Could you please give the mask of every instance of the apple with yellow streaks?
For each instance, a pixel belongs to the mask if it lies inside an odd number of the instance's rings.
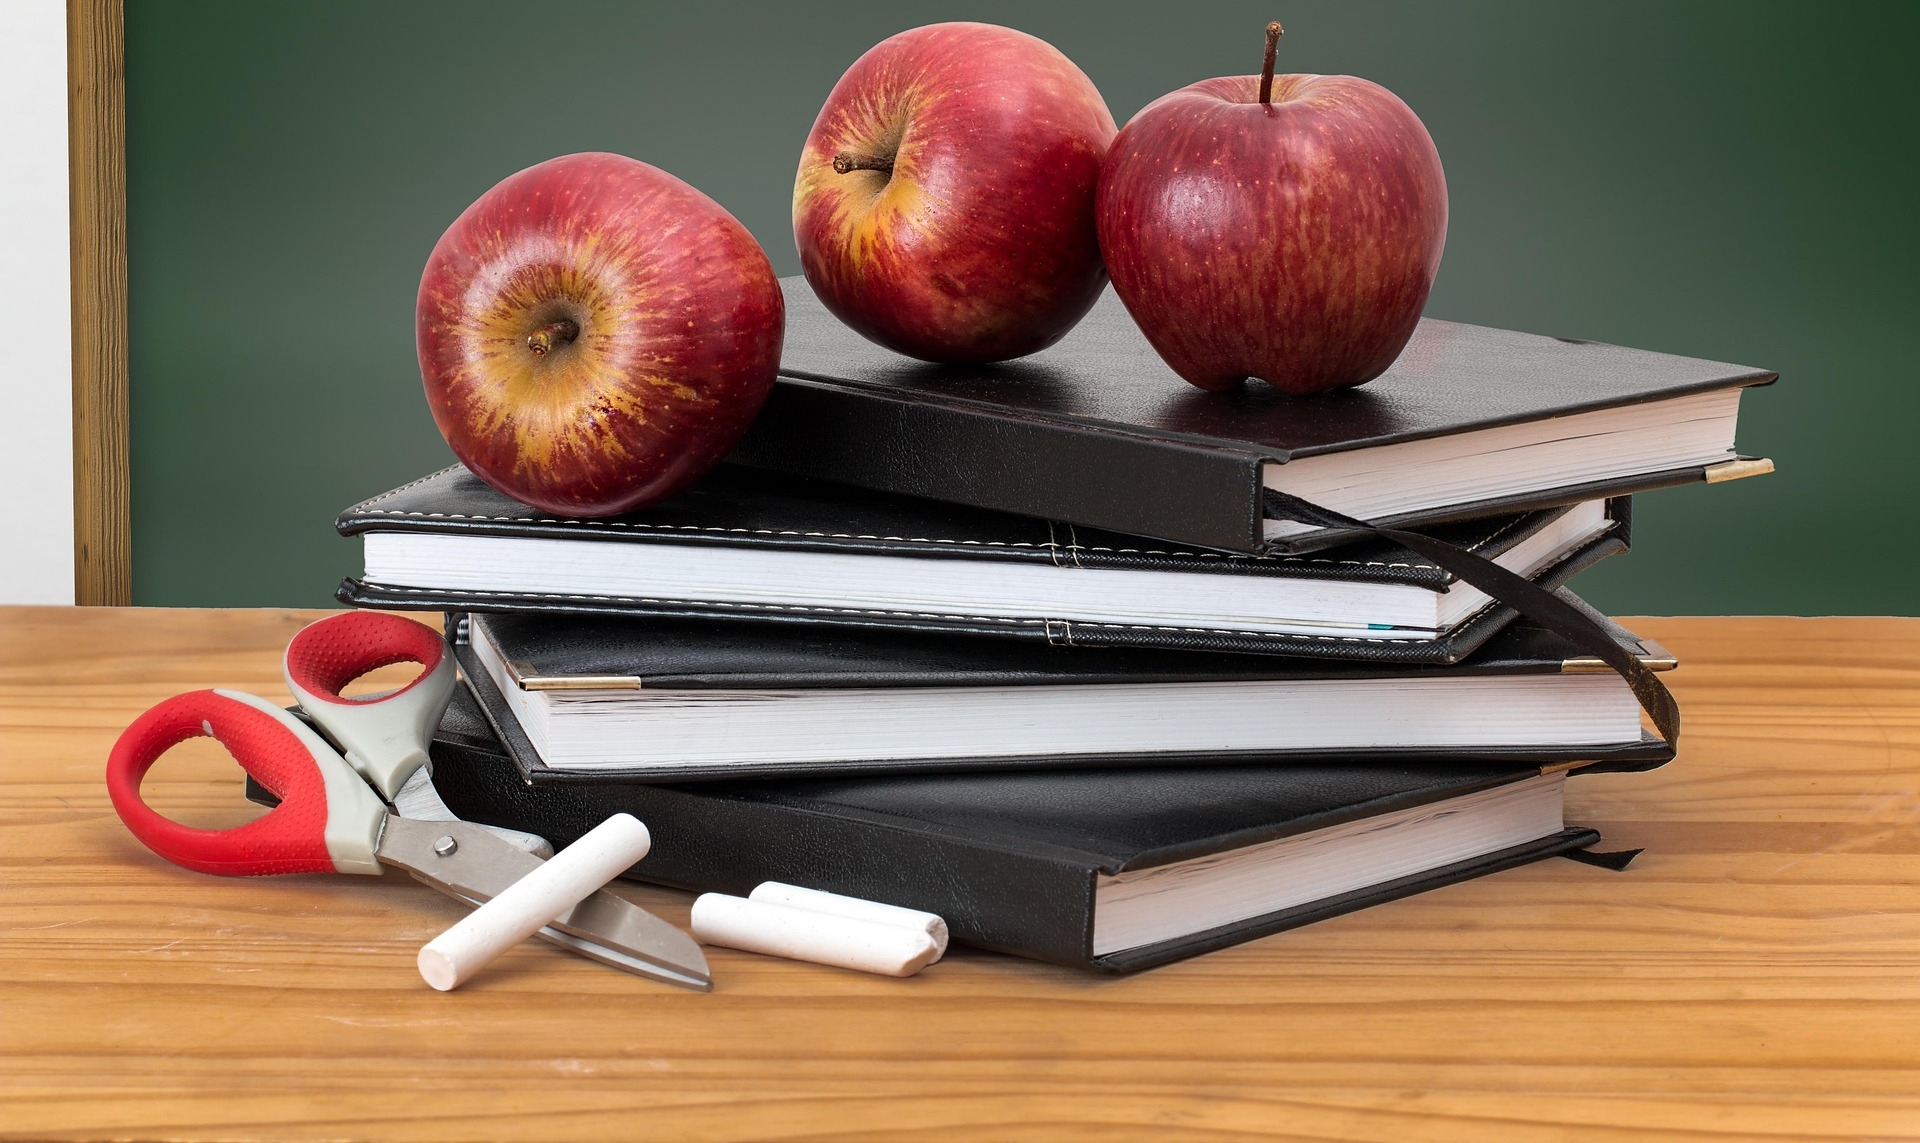
[[[1114,121],[1094,84],[1062,53],[1038,37],[995,25],[959,22],[918,27],[886,39],[859,58],[835,85],[812,128],[800,161],[793,201],[794,234],[806,279],[828,309],[859,333],[900,353],[934,362],[987,362],[1028,355],[1056,342],[1090,309],[1106,283],[1094,222],[1094,192],[1102,159],[1115,133]]]
[[[582,153],[555,158],[507,177],[471,205],[439,239],[422,274],[417,305],[417,349],[426,394],[436,424],[461,462],[489,485],[525,503],[562,516],[610,516],[665,498],[694,481],[728,452],[762,406],[775,378],[784,331],[784,303],[770,264],[759,244],[725,209],[687,183],[646,163],[611,153]]]

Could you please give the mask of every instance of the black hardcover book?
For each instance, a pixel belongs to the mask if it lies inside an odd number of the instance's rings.
[[[347,509],[335,525],[343,534],[363,537],[365,573],[342,584],[338,598],[355,605],[412,609],[656,615],[1006,636],[1060,644],[1204,649],[1399,662],[1458,662],[1514,617],[1515,610],[1396,543],[1374,540],[1311,555],[1233,555],[724,464],[677,498],[606,520],[559,518],[522,505],[454,466]],[[1628,545],[1629,500],[1622,498],[1435,527],[1430,534],[1550,588]]]
[[[673,620],[512,614],[449,616],[460,664],[502,743],[529,781],[736,779],[749,776],[1213,764],[1239,759],[1294,763],[1321,760],[1606,761],[1616,767],[1641,769],[1670,759],[1669,744],[1642,732],[1639,705],[1626,681],[1557,636],[1526,620],[1510,625],[1467,661],[1447,668],[1207,652],[1049,647],[957,636]],[[1670,654],[1589,611],[1630,653],[1658,671],[1674,665]]]
[[[535,832],[562,848],[614,812],[630,812],[648,824],[653,850],[628,876],[684,889],[742,894],[771,879],[941,914],[959,942],[1065,964],[1116,972],[1141,969],[1587,846],[1599,840],[1595,831],[1567,827],[1560,816],[1564,769],[1524,763],[1277,767],[1255,765],[653,785],[606,779],[555,786],[529,786],[498,744],[470,695],[459,689],[432,748],[433,785],[460,818]]]
[[[1110,289],[1065,340],[1034,356],[986,366],[939,366],[907,359],[867,341],[834,318],[798,277],[783,280],[788,320],[780,380],[733,460],[781,471],[1235,552],[1305,551],[1350,539],[1350,533],[1291,522],[1262,494],[1269,488],[1352,517],[1399,527],[1587,500],[1693,481],[1728,479],[1770,470],[1770,463],[1737,456],[1733,438],[1741,390],[1775,380],[1775,373],[1750,367],[1426,319],[1392,368],[1363,387],[1292,399],[1260,383],[1217,395],[1188,386],[1159,359]]]

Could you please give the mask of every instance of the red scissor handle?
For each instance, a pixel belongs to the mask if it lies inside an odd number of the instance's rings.
[[[429,740],[445,711],[456,683],[453,658],[443,638],[423,624],[397,615],[373,612],[347,612],[325,618],[296,633],[285,654],[284,671],[288,686],[304,711],[336,744],[348,763],[390,801],[427,762]],[[340,694],[342,687],[369,670],[401,662],[420,663],[424,671],[401,689],[372,698],[348,699]]]
[[[115,810],[134,835],[157,854],[178,865],[201,872],[233,876],[307,872],[379,872],[373,855],[387,810],[337,754],[285,712],[253,696],[229,691],[199,690],[165,700],[134,721],[118,739],[107,761],[106,782]],[[159,815],[140,798],[141,781],[158,758],[177,743],[205,734],[223,744],[246,771],[282,799],[278,807],[252,823],[226,830],[206,830],[186,826]]]
[[[306,626],[294,636],[286,651],[285,668],[289,681],[300,690],[303,708],[309,699],[345,705],[370,702],[394,703],[429,680],[449,654],[443,638],[419,622],[387,613],[360,611],[340,613]],[[370,670],[403,662],[419,663],[423,673],[403,687],[371,701],[343,698],[341,689]]]

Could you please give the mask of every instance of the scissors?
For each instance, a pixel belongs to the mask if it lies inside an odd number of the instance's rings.
[[[313,728],[288,711],[250,694],[224,689],[197,690],[164,700],[124,730],[108,758],[106,780],[113,807],[134,836],[159,856],[188,869],[231,877],[309,872],[379,874],[390,864],[448,895],[477,907],[540,865],[541,857],[484,826],[455,820],[449,811],[428,822],[393,810],[394,802],[416,808],[429,785],[427,745],[457,685],[452,655],[444,640],[422,624],[389,613],[347,612],[318,621],[295,634],[282,661],[286,681]],[[689,935],[603,888],[537,934],[571,951],[650,979],[704,991],[713,985],[704,955]],[[201,734],[216,739],[256,781],[281,800],[279,806],[248,824],[225,830],[201,830],[166,819],[140,799],[141,780],[166,749]],[[344,698],[341,689],[368,670],[404,662],[421,664],[422,674],[396,691],[364,698]]]

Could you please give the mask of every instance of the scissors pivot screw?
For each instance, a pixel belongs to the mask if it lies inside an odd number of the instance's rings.
[[[440,837],[433,845],[433,852],[440,857],[450,856],[458,850],[458,842],[452,835]]]

